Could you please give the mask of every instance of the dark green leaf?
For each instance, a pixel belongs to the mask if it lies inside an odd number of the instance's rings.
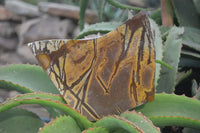
[[[200,66],[200,62],[198,60],[189,58],[190,57],[181,57],[180,60],[179,66],[184,67],[192,67],[199,68]]]
[[[200,28],[200,17],[196,10],[196,9],[192,0],[171,0],[173,6],[175,11],[176,16],[180,25],[183,26],[193,27]]]
[[[184,128],[183,131],[183,133],[200,133],[200,130],[196,129],[188,128]]]
[[[196,28],[186,27],[184,27],[184,31],[185,31],[182,37],[183,41],[183,46],[186,48],[188,48],[197,52],[200,52],[200,30]]]
[[[199,7],[200,3],[200,0],[193,0],[194,5],[198,13],[200,14],[200,5]]]
[[[26,110],[21,109],[17,108],[16,108],[0,113],[0,132],[3,133],[36,133],[39,129],[41,127],[44,125],[42,120],[36,115],[33,113]]]

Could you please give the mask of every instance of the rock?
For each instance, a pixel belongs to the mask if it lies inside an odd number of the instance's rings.
[[[27,21],[21,25],[18,29],[18,32],[17,32],[20,38],[20,44],[23,44],[39,40],[56,39],[66,39],[68,36],[69,30],[73,30],[74,25],[72,21],[64,19],[65,20],[59,20],[59,18],[57,17],[53,17],[48,15],[44,15],[41,19],[34,19]]]
[[[45,2],[40,2],[38,6],[39,7],[39,11],[43,12],[44,13],[48,13],[52,15],[60,16],[70,18],[77,19],[78,21],[79,17],[80,8],[76,6],[71,5],[61,4]],[[86,22],[90,23],[94,23],[97,22],[98,18],[97,14],[93,11],[91,10],[87,10],[86,13]]]
[[[22,62],[19,55],[18,54],[13,52],[14,51],[8,51],[10,52],[5,52],[0,54],[0,64],[6,65],[9,64],[22,64]]]
[[[0,88],[0,103],[4,102],[8,97],[9,92],[7,90],[3,89]]]
[[[30,17],[36,17],[40,15],[40,14],[37,7],[33,5],[26,3],[22,1],[10,0],[6,0],[5,2],[5,6],[8,11],[9,9],[9,11],[17,14],[18,15]]]
[[[15,36],[15,29],[14,31],[16,24],[13,23],[8,21],[7,22],[5,21],[0,21],[0,36],[7,38]]]
[[[38,64],[38,62],[35,57],[31,51],[31,49],[26,45],[22,45],[17,48],[17,53],[20,57],[20,58],[22,61],[22,63],[27,64],[27,63],[32,64]]]
[[[3,21],[13,20],[16,21],[21,21],[22,19],[22,18],[14,13],[11,12],[7,10],[4,6],[0,6],[0,20]]]
[[[19,92],[15,91],[10,91],[8,95],[9,98],[13,98],[20,94]]]
[[[10,38],[6,38],[0,37],[0,49],[9,50],[15,50],[17,48],[18,42],[18,38],[16,37]]]
[[[30,41],[26,38],[26,34],[30,29],[31,27],[39,23],[40,21],[40,19],[38,18],[35,19],[32,19],[27,21],[23,23],[19,26],[16,28],[16,31],[18,35],[19,39],[19,44],[21,45],[25,43],[32,42]],[[34,32],[33,33],[34,35]]]

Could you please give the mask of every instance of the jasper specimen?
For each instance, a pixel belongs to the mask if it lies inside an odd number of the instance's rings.
[[[116,29],[101,37],[92,39],[70,40],[48,40],[29,43],[29,45],[40,64],[49,76],[68,104],[75,109],[79,110],[81,114],[85,115],[91,120],[96,120],[109,114],[118,114],[128,109],[130,109],[142,104],[154,100],[154,87],[155,65],[155,58],[154,35],[148,16],[143,12],[141,12],[132,18],[128,20]]]

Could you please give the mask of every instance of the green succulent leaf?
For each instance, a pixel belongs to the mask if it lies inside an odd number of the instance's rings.
[[[145,10],[150,10],[148,9],[140,8],[136,7],[123,4],[120,3],[115,0],[106,0],[107,2],[117,8],[124,9],[126,9],[138,11]]]
[[[80,30],[83,30],[84,29],[85,19],[85,14],[88,4],[89,0],[80,0],[80,10],[79,14],[80,18],[79,19],[79,24]]]
[[[192,73],[192,69],[189,70],[185,72],[180,72],[177,74],[176,87],[178,85],[183,81],[189,77]]]
[[[138,133],[142,131],[142,130],[138,128],[135,124],[121,117],[119,117],[115,115],[114,116],[110,116],[102,118],[102,119],[97,121],[93,126],[96,127],[102,127],[106,129],[110,132],[114,132],[118,130],[124,131],[122,132],[125,133]]]
[[[200,52],[200,41],[199,37],[200,33],[200,29],[189,27],[184,27],[184,31],[185,31],[182,37],[183,41],[183,46],[186,48],[188,48],[197,52]]]
[[[84,37],[85,36],[92,34],[103,33],[107,33],[113,30],[122,24],[121,22],[103,22],[99,23],[93,24],[89,26],[82,31],[80,33],[75,39],[79,39]]]
[[[183,131],[183,133],[200,133],[200,131],[197,129],[188,128],[184,128]]]
[[[200,14],[200,5],[199,7],[200,3],[200,0],[193,0],[193,2],[197,12]]]
[[[196,10],[195,6],[192,0],[171,0],[173,6],[175,11],[176,16],[180,25],[183,26],[193,27],[200,28],[200,17],[197,11]]]
[[[155,127],[149,119],[140,113],[138,113],[134,111],[127,111],[125,112],[121,114],[120,113],[120,117],[122,117],[132,122],[136,125],[141,129],[142,129],[143,132],[148,133],[148,132],[151,133],[160,133],[160,132],[159,128]]]
[[[154,42],[156,54],[156,60],[160,60],[161,61],[163,57],[162,52],[163,54],[163,47],[162,43],[161,34],[158,26],[152,19],[151,21],[151,25],[152,23],[155,33],[155,42]],[[156,62],[155,77],[155,86],[157,86],[157,83],[160,76],[161,64],[157,63]]]
[[[68,116],[59,116],[61,117],[54,119],[56,120],[51,120],[51,122],[47,124],[42,128],[40,129],[39,133],[62,133],[66,132],[71,133],[81,133],[81,131],[77,124],[76,123],[76,122],[72,117]]]
[[[26,133],[24,132],[31,133],[36,133],[40,127],[42,127],[44,124],[42,120],[35,114],[26,110],[18,108],[14,108],[5,112],[0,113],[0,132],[3,133]]]
[[[59,94],[59,92],[50,79],[47,75],[42,69],[42,68],[38,66],[30,65],[18,64],[20,65],[14,65],[4,66],[0,68],[0,88],[9,89],[10,89],[22,92],[22,93],[33,92],[40,92],[38,91],[44,92],[56,94]]]
[[[151,102],[147,103],[136,108],[134,109],[138,112],[140,112],[151,120],[155,126],[161,127],[166,126],[175,126],[186,127],[191,128],[200,129],[200,114],[199,116],[200,109],[200,101],[194,98],[189,98],[184,96],[180,96],[173,94],[166,94],[162,93],[164,94],[156,94],[155,96],[155,100]]]
[[[95,128],[90,128],[86,130],[85,130],[81,133],[109,133],[105,128],[99,127],[93,127]]]
[[[175,86],[175,82],[178,66],[181,49],[182,43],[182,39],[180,39],[180,35],[183,34],[184,30],[183,28],[173,27],[170,31],[166,41],[165,44],[163,56],[163,62],[167,63],[169,65],[173,68],[172,70],[168,68],[164,67],[166,66],[161,66],[161,71],[160,78],[158,81],[157,92],[160,93],[162,92],[171,93],[174,91]]]
[[[20,95],[12,99],[8,99],[8,100],[0,104],[0,113],[8,110],[19,105],[26,104],[38,104],[40,105],[49,107],[58,109],[59,110],[72,117],[77,123],[81,129],[82,130],[86,129],[90,127],[92,123],[88,120],[87,119],[87,118],[83,116],[78,112],[70,107],[69,105],[65,104],[62,103],[62,99],[58,96],[49,94],[37,93],[35,93],[35,98],[33,94],[28,94]],[[60,101],[61,99],[61,103]],[[50,98],[52,99],[49,99]]]

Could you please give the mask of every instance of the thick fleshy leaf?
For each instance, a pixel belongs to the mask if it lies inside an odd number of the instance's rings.
[[[0,132],[3,133],[36,133],[39,129],[41,127],[44,125],[42,120],[36,115],[33,113],[23,109],[18,108],[14,108],[12,109],[2,113],[0,113]]]
[[[199,116],[200,108],[200,101],[194,98],[189,98],[185,96],[180,96],[173,94],[156,94],[155,96],[155,100],[151,102],[147,103],[136,108],[134,109],[138,112],[140,112],[151,120],[155,126],[161,127],[166,126],[176,126],[193,128],[200,129],[200,114]]]
[[[188,128],[184,128],[183,131],[183,133],[200,133],[200,130],[196,129]]]
[[[199,53],[189,50],[182,49],[181,54],[181,56],[179,66],[184,67],[195,67],[199,68],[200,66],[200,53]]]
[[[18,95],[18,96],[12,99],[6,99],[8,100],[0,104],[0,113],[8,110],[19,105],[26,104],[38,104],[46,107],[55,108],[61,111],[66,114],[71,116],[77,123],[81,129],[82,130],[86,129],[90,127],[92,123],[85,117],[83,116],[77,111],[73,109],[68,105],[67,104],[63,104],[62,99],[62,98],[56,95],[46,94],[40,93],[36,93],[34,94],[30,93],[28,94]],[[35,94],[35,98],[34,96]]]
[[[0,68],[0,82],[1,80],[0,87],[3,88],[12,87],[8,89],[18,89],[17,86],[23,88],[28,88],[32,91],[39,92],[39,91],[44,92],[56,94],[59,94],[59,92],[54,85],[47,75],[42,69],[41,67],[32,65],[27,65],[22,64],[18,65],[14,65],[4,66]],[[11,83],[10,85],[8,84]]]
[[[54,120],[51,120],[51,122],[47,124],[42,128],[41,127],[39,133],[65,133],[63,132],[70,133],[81,133],[81,130],[80,129],[73,118],[69,116],[62,116]]]
[[[160,79],[159,78],[158,83],[157,89],[156,91],[160,93],[160,92],[164,92],[171,93],[174,91],[176,77],[178,66],[181,49],[182,43],[182,39],[179,39],[180,35],[183,34],[184,30],[183,28],[173,27],[170,31],[166,41],[165,44],[163,56],[163,61],[169,65],[174,69],[172,70],[164,66],[161,66],[161,70]]]
[[[122,24],[121,22],[100,22],[102,23],[97,23],[89,26],[89,27],[86,28],[81,32],[80,33],[75,39],[79,39],[82,38],[87,35],[91,34],[102,33],[106,33],[111,31],[114,30],[114,29]]]
[[[93,127],[95,128],[90,128],[86,130],[85,130],[81,133],[109,133],[105,128],[99,127]]]
[[[110,116],[102,118],[102,119],[97,121],[93,126],[96,127],[102,127],[106,129],[110,132],[114,132],[118,130],[122,131],[121,132],[123,131],[125,133],[136,133],[141,132],[143,131],[139,128],[133,123],[121,117],[119,117],[115,115],[114,116]]]
[[[189,70],[185,72],[183,71],[184,72],[179,72],[177,73],[176,86],[180,84],[183,80],[187,79],[192,73],[192,69]]]
[[[196,28],[186,27],[184,27],[185,32],[184,33],[182,37],[183,41],[183,47],[181,52],[181,56],[179,66],[184,67],[195,67],[199,68],[200,66],[200,39],[199,41],[200,34],[200,30]]]
[[[193,0],[194,5],[198,13],[200,14],[200,5],[199,7],[200,3],[200,0]]]
[[[127,111],[123,113],[119,116],[122,117],[132,122],[137,125],[140,129],[142,129],[143,132],[148,133],[148,132],[151,133],[160,133],[160,132],[159,128],[155,127],[149,119],[140,113],[138,113],[134,111]]]
[[[163,55],[163,47],[162,42],[161,35],[158,25],[152,20],[151,19],[151,24],[152,24],[155,31],[155,43],[154,43],[156,50],[155,49],[156,53],[156,60],[162,60],[163,56],[162,53]],[[155,86],[157,86],[157,83],[160,75],[161,65],[162,64],[156,63],[155,76]]]
[[[193,27],[200,28],[200,17],[196,10],[196,9],[192,0],[171,0],[173,6],[175,11],[176,16],[180,25],[183,26]]]
[[[183,46],[186,48],[188,48],[197,52],[200,52],[200,38],[199,40],[200,34],[200,29],[188,27],[184,27],[184,31],[185,31],[182,37],[183,41]]]

